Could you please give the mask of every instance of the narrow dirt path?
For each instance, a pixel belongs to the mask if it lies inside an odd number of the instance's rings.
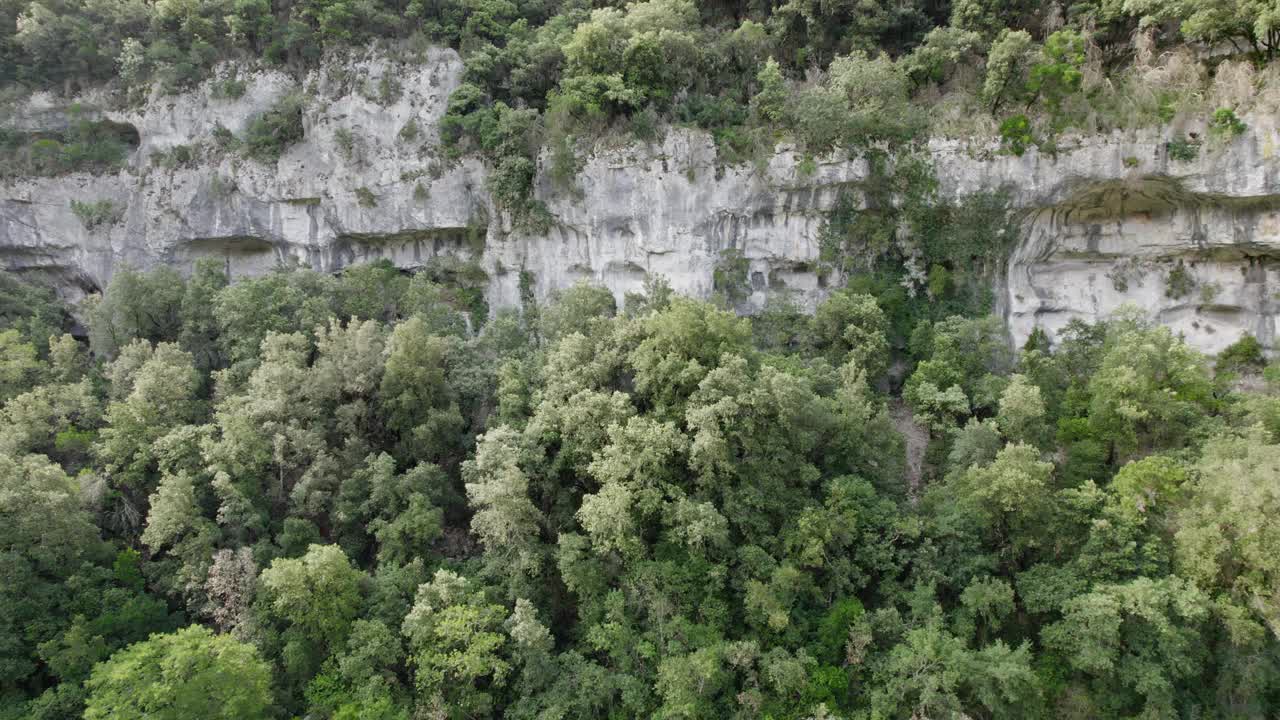
[[[910,497],[914,500],[919,497],[924,457],[929,440],[928,430],[916,423],[910,410],[898,396],[890,400],[888,407],[890,418],[896,430],[904,436],[906,445],[906,479],[908,484]]]

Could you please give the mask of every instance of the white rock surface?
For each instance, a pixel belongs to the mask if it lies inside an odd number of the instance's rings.
[[[238,100],[214,99],[211,82],[187,94],[154,97],[139,110],[101,114],[137,127],[142,142],[124,170],[104,177],[85,174],[0,182],[0,260],[6,268],[50,275],[69,297],[104,287],[117,267],[169,263],[184,269],[199,257],[220,257],[234,276],[254,275],[293,260],[327,271],[384,256],[403,267],[418,267],[443,254],[478,260],[489,275],[491,307],[518,304],[521,270],[529,274],[538,297],[582,279],[605,285],[619,297],[641,287],[647,275],[664,275],[677,291],[707,297],[722,253],[733,248],[748,260],[751,292],[742,309],[756,309],[782,288],[810,307],[827,291],[816,273],[820,230],[841,191],[867,174],[865,161],[827,159],[805,176],[793,151],[780,145],[765,167],[720,165],[708,135],[674,128],[659,144],[602,150],[586,160],[571,189],[539,176],[538,193],[555,219],[549,232],[516,229],[486,191],[486,169],[478,160],[447,161],[439,150],[439,122],[462,75],[462,61],[450,50],[430,50],[425,57],[399,60],[378,52],[326,65],[298,83],[281,72],[239,70],[248,90]],[[1166,155],[1167,132],[1135,132],[1063,141],[1055,158],[1031,150],[1020,158],[998,154],[992,145],[938,139],[929,144],[941,193],[950,198],[1003,188],[1023,214],[1021,241],[1009,261],[998,304],[1018,344],[1037,326],[1054,333],[1073,318],[1098,319],[1131,302],[1181,331],[1198,347],[1213,353],[1248,332],[1273,347],[1280,276],[1280,138],[1274,117],[1245,117],[1249,131],[1230,143],[1207,141],[1194,162],[1175,162]],[[304,118],[306,137],[271,167],[213,149],[212,133],[219,124],[239,134],[253,117],[300,88],[311,98]],[[104,199],[127,208],[122,222],[89,233],[71,211],[69,202]],[[56,116],[57,100],[40,94],[9,119],[12,126],[31,128]],[[188,167],[165,167],[152,160],[179,145],[199,146],[199,158]],[[1182,274],[1187,293],[1168,293],[1170,273]],[[384,76],[398,92],[378,100]],[[366,189],[376,204],[359,202]]]

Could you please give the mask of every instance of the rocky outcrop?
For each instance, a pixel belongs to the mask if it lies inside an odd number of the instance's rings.
[[[827,279],[816,271],[820,230],[842,192],[868,175],[861,160],[828,159],[806,168],[792,149],[779,145],[763,165],[724,165],[706,134],[672,128],[659,143],[600,150],[585,160],[569,187],[540,175],[536,192],[552,215],[548,230],[524,230],[497,208],[486,186],[486,167],[476,159],[450,160],[440,151],[438,127],[450,93],[460,82],[463,64],[451,50],[431,50],[421,55],[376,53],[328,63],[299,82],[280,72],[239,70],[246,91],[237,99],[218,98],[214,81],[187,94],[154,97],[138,110],[100,111],[101,117],[137,128],[138,147],[120,173],[0,180],[0,263],[9,268],[49,276],[70,296],[104,287],[115,268],[168,263],[185,268],[200,257],[217,257],[234,277],[256,274],[295,260],[328,272],[383,256],[408,269],[448,256],[478,262],[488,275],[491,306],[514,305],[528,281],[539,296],[581,280],[603,284],[619,296],[641,289],[647,276],[663,275],[677,291],[704,297],[712,292],[715,272],[729,250],[746,265],[745,309],[759,308],[772,295],[784,292],[811,307],[826,291]],[[1205,141],[1194,160],[1174,160],[1166,148],[1170,133],[1140,132],[1062,142],[1056,155],[1003,156],[990,144],[937,139],[928,144],[941,194],[954,199],[979,191],[1005,190],[1021,216],[1022,239],[1010,258],[998,302],[1017,343],[1039,326],[1052,334],[1074,318],[1097,319],[1130,302],[1183,331],[1194,344],[1213,353],[1248,331],[1273,346],[1280,245],[1280,165],[1275,156],[1280,140],[1273,118],[1245,117],[1250,131],[1231,141]],[[241,135],[252,118],[298,90],[309,97],[305,138],[270,166],[218,148],[214,138],[220,127]],[[54,121],[58,100],[38,95],[12,114],[8,125],[29,129]],[[119,222],[87,228],[70,207],[72,202],[109,201],[122,210]]]
[[[1020,339],[1039,326],[1052,334],[1072,319],[1103,318],[1124,304],[1134,304],[1184,335],[1196,347],[1215,354],[1247,333],[1256,336],[1267,349],[1275,347],[1280,275],[1280,194],[1230,195],[1186,190],[1186,185],[1166,176],[1106,182],[1063,202],[1031,211],[1024,225],[1024,237],[1008,264],[1008,316],[1013,336]]]

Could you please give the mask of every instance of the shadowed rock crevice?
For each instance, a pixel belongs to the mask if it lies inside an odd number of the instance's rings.
[[[488,226],[477,225],[465,227],[440,228],[392,233],[356,233],[339,235],[332,246],[331,265],[325,269],[338,270],[344,267],[386,259],[403,268],[420,267],[439,257],[451,257],[477,261],[483,253]]]

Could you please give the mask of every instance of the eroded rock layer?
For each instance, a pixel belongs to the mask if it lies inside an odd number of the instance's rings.
[[[104,287],[116,268],[169,263],[184,269],[200,257],[219,257],[234,276],[257,275],[287,261],[330,271],[381,257],[410,269],[444,256],[477,261],[488,275],[491,307],[518,304],[523,280],[538,297],[583,279],[604,285],[621,298],[653,275],[665,276],[675,290],[701,297],[712,293],[717,268],[730,249],[747,264],[744,309],[760,308],[771,294],[786,292],[810,307],[837,281],[818,272],[820,231],[841,193],[869,174],[864,160],[826,160],[805,168],[796,152],[780,145],[763,165],[723,165],[707,135],[676,129],[651,146],[630,145],[594,153],[566,187],[540,174],[536,192],[551,214],[550,228],[530,232],[498,209],[487,187],[485,166],[476,159],[448,160],[439,147],[439,123],[463,69],[454,52],[436,49],[420,57],[397,59],[379,54],[325,66],[298,83],[282,73],[240,71],[247,90],[239,99],[217,99],[211,85],[178,96],[157,96],[138,110],[101,112],[101,117],[137,128],[138,145],[125,168],[115,174],[0,180],[0,264],[52,279],[70,297]],[[1037,326],[1053,334],[1073,318],[1098,319],[1131,302],[1184,333],[1196,346],[1214,353],[1247,332],[1273,347],[1280,275],[1280,138],[1273,118],[1246,117],[1248,132],[1229,141],[1206,139],[1194,160],[1171,159],[1166,142],[1203,129],[1190,127],[1071,140],[1052,157],[1033,150],[1021,157],[999,154],[992,145],[934,139],[928,147],[941,196],[955,200],[976,192],[1004,190],[1021,218],[1022,237],[1009,259],[997,304],[1018,344]],[[257,163],[216,145],[221,127],[239,136],[253,117],[299,89],[312,98],[304,117],[305,137],[274,164]],[[39,95],[11,115],[8,126],[36,130],[63,117],[54,99]],[[72,202],[111,201],[120,219],[88,227],[70,208]],[[392,96],[377,91],[385,77],[394,79]]]

